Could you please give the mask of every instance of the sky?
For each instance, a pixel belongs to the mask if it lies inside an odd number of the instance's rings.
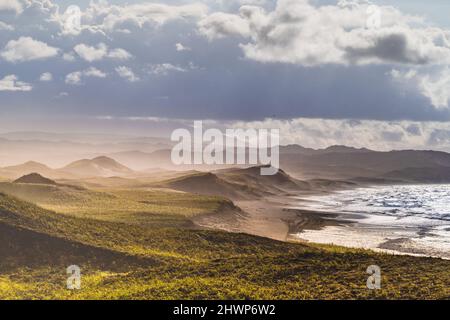
[[[378,149],[407,148],[450,150],[450,68],[450,2],[443,0],[424,1],[412,0],[377,1],[289,0],[142,0],[114,1],[0,0],[0,131],[77,131],[100,132],[121,130],[136,134],[158,134],[197,119],[204,119],[217,126],[262,126],[283,128],[282,141],[320,147],[332,144],[344,144]]]

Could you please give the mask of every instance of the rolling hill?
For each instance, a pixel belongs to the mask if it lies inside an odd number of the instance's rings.
[[[205,195],[213,195],[222,196],[233,200],[242,199],[249,199],[256,198],[262,195],[261,191],[253,189],[245,185],[231,182],[223,179],[212,173],[196,173],[169,180],[165,182],[156,184],[158,186],[181,191]]]
[[[36,183],[36,181],[33,177],[33,182],[0,182],[0,192],[27,201],[44,206],[47,205],[65,205],[69,206],[75,203],[79,203],[80,205],[85,202],[93,201],[95,199],[105,199],[105,201],[111,200],[111,196],[105,193],[98,192],[81,188],[82,187],[53,183]],[[30,181],[28,177],[25,177],[27,181]],[[39,182],[43,182],[41,179]]]
[[[133,171],[127,167],[119,163],[113,159],[103,156],[92,159],[85,159],[74,162],[58,170],[61,172],[65,172],[75,176],[82,177],[102,177],[125,176],[133,173]]]
[[[346,180],[369,181],[373,183],[390,181],[387,174],[399,170],[403,171],[400,182],[409,180],[405,175],[413,168],[435,168],[440,172],[446,167],[450,167],[450,154],[445,152],[421,150],[396,150],[384,152],[376,151],[364,148],[356,148],[344,146],[333,146],[323,149],[306,148],[299,145],[280,146],[280,158],[281,168],[290,175],[301,180]],[[173,170],[189,170],[212,171],[219,174],[224,167],[204,166],[200,165],[192,166],[175,166],[170,163],[170,150],[160,150],[152,153],[148,153],[137,151],[124,152],[107,155],[118,161],[139,169],[161,167]],[[422,181],[441,181],[440,177],[435,180],[426,178]]]
[[[56,185],[56,182],[50,179],[46,178],[41,175],[37,173],[30,173],[32,174],[25,175],[14,181],[14,183],[34,184],[54,185]]]
[[[446,174],[444,169],[450,167],[450,154],[436,151],[405,150],[384,152],[340,146],[334,146],[324,149],[317,149],[305,148],[298,145],[280,146],[280,160],[282,172],[301,180],[344,180],[365,181],[371,183],[420,181],[429,183],[446,181],[439,172]],[[55,169],[49,167],[44,164],[32,161],[19,165],[0,168],[0,177],[14,180],[31,173],[37,173],[53,180],[65,179],[106,178],[116,177],[137,178],[150,177],[158,175],[158,171],[168,170],[185,171],[191,170],[204,171],[211,171],[230,183],[250,183],[253,187],[257,181],[262,182],[260,175],[242,172],[235,174],[243,168],[220,166],[193,165],[189,166],[174,166],[170,159],[170,150],[162,149],[151,153],[139,151],[125,151],[73,162],[63,168]],[[281,188],[295,188],[299,181],[290,181],[281,187],[282,181],[275,181],[282,176],[278,175],[277,179],[265,181]],[[419,179],[416,172],[419,168],[423,168],[423,172],[431,173]],[[131,167],[142,171],[132,171]],[[408,178],[408,173],[414,175]]]
[[[52,179],[59,179],[62,175],[55,170],[41,163],[31,161],[24,163],[19,165],[0,168],[0,176],[11,179],[17,179],[25,175],[36,173],[48,177]]]
[[[248,235],[175,227],[163,228],[146,223],[134,223],[134,215],[120,222],[81,218],[57,213],[0,193],[0,299],[233,299],[448,299],[449,261],[437,259],[386,255],[362,250],[348,249],[321,245],[285,243]],[[382,290],[372,291],[366,289],[366,266],[374,264],[382,266],[384,283]],[[80,266],[82,274],[82,290],[72,291],[66,289],[66,267],[74,264]],[[166,226],[170,223],[174,216],[166,215]],[[140,219],[153,219],[150,215],[144,216]],[[204,201],[199,198],[195,203],[200,204]],[[112,208],[102,208],[107,212]]]
[[[405,169],[410,170],[413,168],[424,168],[441,170],[445,167],[450,167],[450,154],[444,152],[408,150],[382,152],[365,149],[358,149],[341,146],[336,146],[321,150],[306,149],[307,151],[298,147],[290,146],[288,147],[282,147],[280,151],[281,167],[291,174],[302,179],[342,179],[365,178],[384,178],[388,173],[399,170],[403,171],[402,178],[407,178]]]
[[[382,176],[385,178],[402,182],[407,183],[450,183],[450,167],[418,167],[408,168],[392,171],[385,174]]]
[[[281,169],[278,170],[277,174],[270,176],[265,176],[261,175],[261,166],[257,166],[243,169],[238,168],[234,168],[221,171],[216,171],[218,175],[225,180],[250,186],[256,189],[270,193],[281,193],[290,191],[309,190],[309,183],[295,179],[287,174],[286,172]]]
[[[93,177],[110,177],[131,175],[135,172],[129,168],[108,157],[103,156],[92,159],[84,159],[73,162],[62,168],[54,169],[40,163],[32,161],[19,165],[0,168],[0,177],[16,180],[23,176],[31,174],[39,174],[48,178],[56,180],[61,179],[75,179]]]
[[[177,178],[168,180],[162,183],[158,183],[157,186],[169,188],[181,191],[207,195],[213,195],[222,196],[233,200],[254,199],[266,196],[285,194],[291,192],[308,190],[310,184],[294,179],[281,170],[275,175],[271,176],[261,176],[260,171],[261,167],[252,167],[244,169],[236,169],[236,168],[220,170],[213,172],[188,174]]]

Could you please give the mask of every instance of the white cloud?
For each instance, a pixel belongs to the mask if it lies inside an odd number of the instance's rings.
[[[367,10],[369,3],[362,1],[340,1],[337,5],[315,6],[308,0],[278,0],[274,11],[268,11],[258,6],[242,6],[237,14],[233,14],[216,12],[198,22],[200,32],[210,39],[232,36],[239,36],[247,38],[240,45],[246,57],[261,62],[277,62],[297,64],[305,66],[314,66],[326,64],[341,64],[346,65],[357,64],[399,64],[420,65],[450,63],[450,32],[439,28],[424,26],[420,18],[409,16],[390,6],[380,6],[380,27],[368,27],[368,22],[371,17]]]
[[[234,36],[249,37],[251,34],[249,22],[241,16],[233,14],[218,12],[216,12],[201,20],[198,24],[200,33],[201,33],[211,40],[223,38],[229,36]]]
[[[90,67],[83,72],[84,76],[89,77],[105,78],[107,74],[98,69],[94,67]]]
[[[121,48],[117,48],[112,50],[108,53],[108,57],[113,59],[122,60],[128,60],[132,58],[133,56],[127,51]]]
[[[424,75],[419,77],[418,81],[419,87],[423,95],[429,98],[432,104],[438,109],[443,108],[447,108],[450,101],[450,70],[447,66],[445,69],[440,72],[437,76]]]
[[[0,22],[0,32],[1,30],[6,31],[13,31],[14,29],[15,28],[11,25],[5,23],[1,21]]]
[[[227,9],[237,7],[235,6],[250,5],[256,5],[263,6],[267,4],[267,0],[213,0],[214,2],[219,4],[221,8]]]
[[[162,64],[157,64],[149,65],[149,73],[155,75],[167,75],[171,72],[185,72],[188,70],[187,69],[168,63],[164,63]]]
[[[119,60],[127,60],[132,58],[132,55],[127,51],[121,48],[117,48],[110,51],[109,50],[107,45],[103,43],[100,43],[96,46],[91,46],[84,44],[79,44],[74,47],[74,51],[83,59],[90,62],[101,60],[107,57],[108,58]]]
[[[393,69],[390,73],[392,79],[400,83],[414,86],[424,97],[428,98],[433,106],[438,109],[443,109],[448,108],[450,100],[450,68],[447,66],[437,72],[425,71],[420,72],[415,69],[411,69],[404,71]]]
[[[81,84],[82,72],[80,71],[75,71],[77,72],[73,72],[67,75],[66,74],[65,82],[66,84],[77,85]]]
[[[20,81],[18,81],[18,77],[15,75],[8,75],[1,79],[0,80],[0,91],[31,91],[32,89],[32,85],[28,83]]]
[[[140,80],[140,78],[128,67],[124,66],[120,66],[116,68],[115,69],[115,70],[119,76],[125,79],[130,82],[135,82]]]
[[[75,61],[76,58],[75,57],[72,53],[64,53],[63,56],[63,60],[70,62]]]
[[[48,58],[58,55],[59,49],[50,46],[43,42],[34,39],[30,37],[21,37],[16,40],[10,40],[6,45],[3,51],[1,51],[0,56],[7,61],[12,62],[22,62],[26,61],[39,60]]]
[[[39,80],[43,82],[48,82],[53,80],[53,75],[49,72],[44,72],[46,73],[42,73]]]
[[[85,25],[84,27],[90,29],[98,29],[107,32],[115,31],[120,32],[128,32],[130,27],[142,28],[146,25],[162,25],[170,21],[182,19],[199,18],[207,14],[208,9],[206,5],[198,2],[184,5],[170,5],[159,3],[152,3],[148,2],[126,5],[111,5],[106,2],[92,2],[82,16]]]
[[[450,151],[450,129],[448,122],[426,122],[404,121],[386,121],[352,120],[347,119],[339,120],[297,118],[290,120],[267,119],[262,121],[244,122],[234,122],[228,125],[232,127],[261,129],[274,128],[280,129],[281,144],[285,145],[294,144],[299,144],[306,147],[317,148],[325,148],[334,145],[345,145],[360,148],[369,147],[375,150],[387,151],[394,149],[437,149]]]
[[[171,21],[180,20],[198,19],[206,15],[208,11],[207,5],[198,2],[182,5],[171,5],[160,3],[145,2],[132,4],[116,5],[109,4],[107,1],[91,1],[88,6],[84,11],[78,12],[60,13],[58,9],[53,11],[49,20],[58,24],[61,30],[61,35],[79,35],[85,30],[93,33],[97,33],[105,35],[109,32],[116,32],[129,34],[133,28],[156,27],[163,25]],[[74,14],[80,18],[80,25],[73,29],[73,24],[67,24],[69,16]]]
[[[396,69],[392,69],[394,70],[391,70],[390,74],[394,80],[410,80],[417,76],[417,71],[413,69],[412,69],[405,71],[401,71]]]
[[[17,14],[21,13],[23,10],[22,3],[17,0],[0,0],[0,11],[13,11]]]
[[[182,43],[176,43],[175,47],[178,52],[185,51],[191,51],[191,48],[188,47],[183,45]]]
[[[87,69],[86,70],[73,72],[67,75],[65,79],[66,84],[74,85],[78,85],[82,84],[83,77],[84,78],[92,77],[99,78],[104,78],[108,75],[107,74],[100,70],[94,67],[91,67]]]
[[[59,10],[53,15],[52,20],[56,21],[61,23],[62,32],[60,33],[63,35],[75,35],[75,36],[80,34],[82,30],[81,25],[81,19],[82,13],[80,8],[76,5],[71,5],[67,7],[64,13],[60,15]]]
[[[432,149],[450,151],[450,122],[384,121],[344,119],[336,120],[301,118],[295,118],[290,120],[268,119],[260,121],[233,121],[207,120],[203,121],[204,126],[224,130],[228,128],[275,129],[280,129],[280,141],[282,145],[297,144],[315,149],[324,148],[335,145],[345,145],[357,148],[368,148],[381,151],[408,149],[428,150]],[[108,115],[96,118],[102,120],[116,120],[121,121],[165,123],[168,128],[190,127],[193,120],[176,118],[152,117],[119,117]]]
[[[98,61],[96,60],[101,60],[107,55],[108,51],[108,47],[103,43],[99,43],[96,47],[85,45],[87,44],[79,44],[74,47],[74,51],[83,59],[89,62]]]

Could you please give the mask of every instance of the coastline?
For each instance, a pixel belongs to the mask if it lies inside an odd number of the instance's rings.
[[[237,233],[245,233],[275,240],[287,242],[298,241],[293,235],[304,230],[316,230],[318,231],[330,226],[338,226],[352,223],[351,221],[340,218],[338,213],[333,213],[314,211],[305,209],[289,208],[293,205],[291,196],[274,196],[259,200],[248,200],[234,201],[234,203],[241,211],[239,212],[228,210],[206,215],[198,216],[193,219],[194,224],[202,228],[213,229]]]
[[[437,258],[450,260],[450,252],[444,249],[440,250],[423,245],[412,240],[421,230],[413,228],[409,229],[364,224],[365,215],[343,213],[337,212],[326,212],[312,209],[302,204],[309,196],[318,194],[303,194],[295,200],[290,196],[276,196],[267,198],[263,200],[241,201],[235,201],[235,205],[242,210],[239,215],[235,212],[227,211],[195,218],[193,222],[199,227],[237,233],[244,233],[280,241],[343,246],[347,248],[366,249],[378,252],[400,255]]]

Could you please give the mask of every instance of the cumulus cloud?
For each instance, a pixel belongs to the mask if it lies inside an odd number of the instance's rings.
[[[405,71],[401,71],[396,69],[392,69],[394,70],[391,70],[390,74],[394,80],[410,80],[416,77],[417,75],[417,71],[412,69]]]
[[[267,119],[262,121],[244,122],[233,122],[228,126],[239,128],[273,128],[280,129],[281,144],[285,145],[294,144],[299,144],[306,147],[319,148],[325,148],[334,145],[345,145],[360,148],[370,147],[371,149],[385,151],[396,149],[427,149],[431,148],[450,151],[450,131],[448,123],[442,122],[387,121],[353,120],[346,119],[337,120],[296,118],[291,120],[285,120]]]
[[[108,52],[108,47],[103,43],[101,43],[96,46],[89,46],[85,44],[79,44],[74,47],[74,51],[83,59],[89,62],[98,61],[96,60],[101,60],[106,56]]]
[[[117,48],[112,50],[108,53],[108,57],[113,59],[122,60],[127,60],[132,58],[133,56],[127,51],[121,48]]]
[[[21,3],[17,0],[0,0],[0,11],[13,11],[17,14],[21,13],[23,11],[23,7]]]
[[[259,121],[223,121],[210,119],[202,121],[205,128],[216,128],[222,130],[230,128],[245,129],[280,129],[280,145],[297,144],[314,149],[325,148],[335,145],[344,145],[359,148],[369,148],[375,150],[384,151],[408,149],[427,150],[433,149],[438,150],[450,151],[450,128],[447,122],[389,121],[343,119],[337,120],[302,118],[295,118],[290,120],[270,119]],[[183,128],[192,126],[192,119],[157,117],[119,117],[111,115],[97,117],[98,120],[132,122],[147,122],[164,123],[165,128]]]
[[[10,40],[6,45],[4,49],[0,52],[0,56],[4,59],[9,62],[20,62],[45,59],[56,56],[60,50],[58,48],[52,47],[45,43],[34,39],[30,37],[21,37],[16,40]]]
[[[20,81],[19,81],[17,76],[15,75],[8,75],[1,79],[0,80],[0,91],[31,91],[32,89],[32,85],[28,83]]]
[[[325,64],[398,64],[423,65],[450,62],[450,32],[437,28],[424,26],[419,18],[406,15],[391,6],[380,6],[380,25],[375,27],[368,26],[371,17],[368,10],[368,3],[364,1],[340,1],[337,5],[315,6],[308,0],[278,0],[275,10],[269,12],[259,6],[242,6],[237,14],[221,13],[214,13],[198,22],[200,32],[210,39],[237,35],[249,39],[240,45],[246,57],[261,62],[277,62],[297,64],[305,66],[313,66]]]
[[[104,78],[108,75],[107,74],[100,70],[94,67],[91,67],[87,69],[86,70],[73,72],[67,75],[65,79],[66,84],[75,85],[81,85],[82,83],[83,78],[95,77],[96,78]]]
[[[149,73],[155,75],[167,75],[172,72],[186,72],[187,70],[185,68],[168,63],[164,63],[162,64],[157,64],[149,65]]]
[[[89,62],[101,60],[107,57],[112,59],[121,60],[127,60],[133,57],[128,51],[121,48],[117,48],[110,51],[109,50],[107,45],[103,43],[100,43],[96,46],[91,46],[84,44],[79,44],[74,47],[74,51],[83,59]]]
[[[419,87],[423,95],[429,98],[432,104],[437,108],[447,108],[450,101],[450,69],[447,67],[435,76],[427,75],[419,76],[418,83],[419,83]]]
[[[120,67],[116,67],[115,70],[120,77],[130,82],[135,82],[140,80],[140,79],[129,67],[123,66],[118,66]]]
[[[90,3],[86,10],[82,12],[82,29],[89,30],[93,32],[122,32],[129,33],[131,28],[142,28],[146,26],[159,26],[171,21],[183,19],[196,19],[205,16],[208,10],[207,6],[199,2],[183,5],[172,5],[157,3],[146,2],[133,4],[117,5],[111,5],[104,1]],[[57,15],[53,19],[60,22],[62,29],[65,22]]]
[[[6,31],[13,31],[14,29],[15,28],[11,25],[5,23],[1,21],[0,22],[0,32],[1,30]]]
[[[65,79],[65,83],[73,85],[77,85],[81,84],[82,72],[80,71],[76,71],[78,72],[73,72],[67,75]]]
[[[46,73],[42,73],[39,79],[40,81],[45,82],[49,82],[53,80],[53,75],[49,72],[44,72]]]
[[[412,86],[422,93],[422,95],[428,98],[433,106],[438,109],[447,109],[450,101],[450,68],[447,66],[438,71],[419,71],[415,69],[404,70],[404,71],[393,69],[390,73],[393,80],[406,85]]]
[[[76,58],[75,57],[72,53],[64,53],[63,56],[63,60],[70,62],[75,61]]]
[[[191,51],[191,48],[190,48],[186,46],[181,43],[176,43],[175,47],[178,52],[185,51]]]
[[[216,12],[203,19],[198,23],[200,33],[201,33],[211,40],[223,38],[228,36],[232,36],[251,37],[251,32],[249,22],[245,18],[235,14]]]

